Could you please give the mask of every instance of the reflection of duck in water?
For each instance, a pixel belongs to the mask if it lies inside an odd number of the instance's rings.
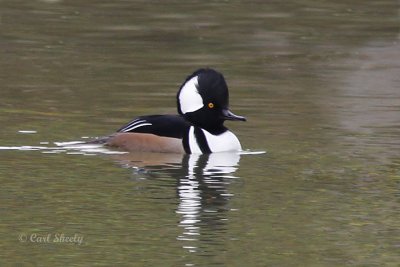
[[[177,224],[183,230],[176,238],[182,241],[182,246],[189,251],[193,253],[209,242],[203,240],[207,240],[212,236],[219,236],[212,240],[221,240],[221,246],[224,239],[218,237],[225,236],[226,224],[229,210],[228,201],[233,195],[228,192],[228,186],[235,180],[234,172],[237,170],[240,158],[240,153],[236,152],[220,152],[222,153],[200,154],[186,154],[148,153],[133,153],[117,155],[118,159],[117,161],[127,167],[132,167],[136,170],[134,175],[141,178],[146,177],[153,179],[159,177],[168,177],[176,181],[176,195],[178,202],[176,212],[181,216]]]
[[[220,152],[222,153],[202,154],[186,154],[148,153],[131,153],[113,156],[117,161],[125,166],[141,170],[134,175],[136,176],[154,178],[159,176],[166,177],[170,177],[175,180],[177,184],[176,189],[177,193],[178,205],[176,211],[180,216],[178,224],[182,231],[177,238],[182,241],[182,246],[190,252],[196,252],[204,245],[203,240],[207,240],[212,236],[225,236],[226,223],[228,218],[227,212],[230,210],[227,204],[229,200],[233,195],[228,192],[228,187],[235,178],[234,173],[238,166],[240,158],[240,153],[236,152]],[[219,240],[222,238],[213,238],[213,240]]]
[[[228,201],[233,195],[228,193],[227,187],[236,177],[232,174],[236,171],[240,158],[240,154],[236,153],[215,153],[208,155],[191,155],[187,160],[187,168],[188,172],[186,176],[180,178],[177,190],[179,198],[179,203],[177,211],[182,217],[178,225],[184,229],[182,234],[177,237],[185,243],[184,247],[194,253],[203,244],[199,241],[206,240],[213,235],[222,236],[226,227],[227,216],[226,212],[230,210],[227,206]],[[213,238],[213,240],[220,240],[220,238]]]
[[[225,120],[234,120],[245,121],[245,118],[234,114],[229,110],[229,97],[228,88],[222,74],[212,69],[199,69],[187,78],[180,88],[177,95],[177,103],[179,115],[155,115],[138,117],[120,129],[115,134],[93,142],[100,143],[130,151],[168,152],[171,153],[201,153],[205,154],[213,152],[236,151],[241,151],[241,146],[237,137],[223,125]]]

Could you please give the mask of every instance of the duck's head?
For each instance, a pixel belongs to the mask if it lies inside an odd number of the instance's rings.
[[[186,119],[194,125],[203,128],[211,133],[216,134],[224,132],[226,128],[223,126],[224,120],[245,121],[245,117],[239,116],[232,113],[229,109],[229,94],[227,85],[222,74],[212,69],[199,69],[189,76],[181,86],[177,95],[177,105],[179,114],[183,115]]]

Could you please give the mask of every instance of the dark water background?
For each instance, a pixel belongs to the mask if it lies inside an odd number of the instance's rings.
[[[119,1],[1,0],[0,8],[0,266],[397,266],[400,261],[399,185],[400,175],[400,35],[399,2],[391,0],[337,1]],[[175,112],[175,94],[182,80],[196,68],[211,66],[224,73],[230,88],[232,110],[249,118],[247,123],[227,123],[248,151],[267,151],[263,154],[193,156],[138,154],[131,155],[56,148],[54,142],[74,141],[108,134],[137,115]],[[61,235],[72,238],[60,240]]]

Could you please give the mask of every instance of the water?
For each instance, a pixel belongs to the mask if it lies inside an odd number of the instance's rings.
[[[237,1],[172,3],[140,1],[4,1],[0,1],[0,100],[0,181],[1,185],[0,266],[89,266],[300,266],[388,266],[396,266],[400,260],[399,252],[400,104],[399,78],[399,1],[366,1],[340,2],[312,1],[249,3]],[[223,72],[230,88],[232,111],[248,118],[248,122],[229,122],[228,126],[239,136],[246,153],[208,156],[118,153],[97,147],[84,148],[66,143],[109,134],[137,115],[175,113],[175,94],[182,80],[196,68],[211,66]]]

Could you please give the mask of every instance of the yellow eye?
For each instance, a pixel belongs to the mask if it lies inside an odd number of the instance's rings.
[[[208,102],[208,106],[210,109],[214,108],[214,105],[211,101],[209,104]]]

